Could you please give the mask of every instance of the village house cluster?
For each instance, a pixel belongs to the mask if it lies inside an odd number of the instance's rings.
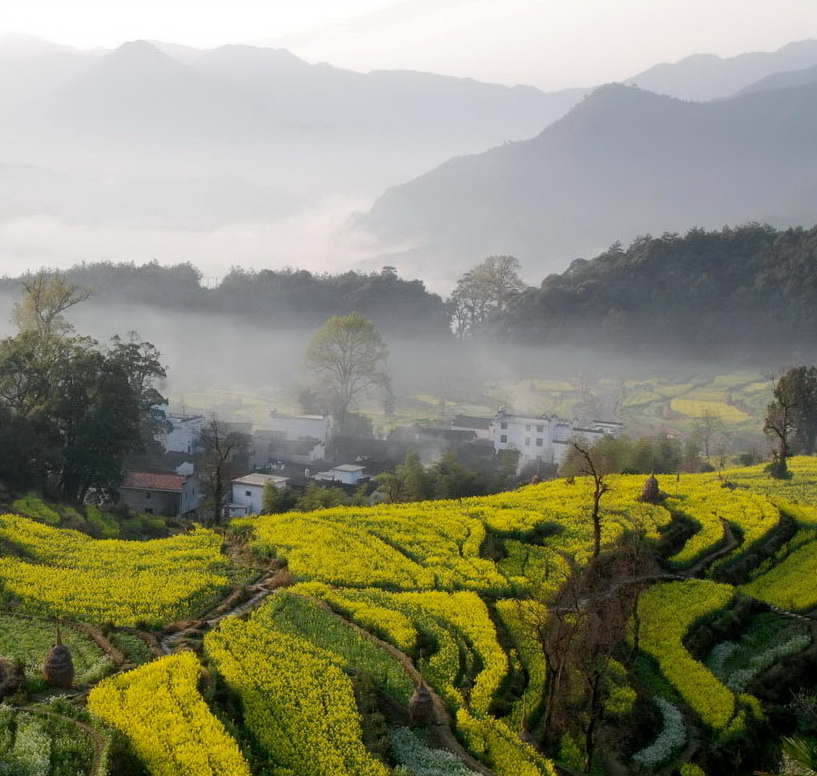
[[[571,441],[580,437],[591,444],[604,435],[619,435],[622,423],[596,420],[586,423],[550,415],[520,414],[501,407],[495,417],[457,415],[444,424],[428,425],[416,424],[395,429],[387,439],[342,436],[335,433],[329,415],[290,415],[272,412],[264,428],[254,429],[250,423],[220,423],[225,432],[241,433],[247,441],[245,473],[229,481],[222,508],[226,517],[260,514],[265,486],[304,488],[309,482],[351,489],[400,463],[409,450],[417,451],[424,462],[430,463],[452,448],[489,458],[508,450],[517,454],[517,470],[542,465],[545,471],[555,472],[564,459]],[[195,462],[201,452],[202,436],[211,420],[204,416],[164,412],[162,430],[157,436],[165,455],[148,471],[128,471],[120,488],[120,503],[135,511],[166,516],[195,516],[202,490]]]

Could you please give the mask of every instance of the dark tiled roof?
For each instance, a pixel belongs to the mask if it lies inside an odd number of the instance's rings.
[[[475,416],[461,415],[457,415],[452,421],[452,425],[457,427],[471,429],[490,430],[494,422],[494,418],[487,418]]]
[[[472,442],[476,437],[476,432],[473,430],[442,428],[430,427],[421,427],[417,426],[417,432],[423,436],[455,443]]]

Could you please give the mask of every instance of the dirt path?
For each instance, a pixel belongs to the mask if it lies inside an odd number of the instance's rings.
[[[103,753],[105,749],[105,741],[101,734],[88,724],[74,718],[51,711],[41,709],[31,705],[19,707],[20,711],[51,717],[65,721],[84,731],[88,735],[92,742],[94,749],[94,755],[88,776],[104,776],[105,770],[103,766]]]
[[[723,518],[719,516],[723,529],[723,546],[702,558],[683,572],[685,576],[692,577],[699,576],[709,568],[715,561],[731,552],[740,546],[741,542],[735,534],[731,524]]]
[[[71,627],[83,633],[93,640],[113,662],[117,669],[121,668],[126,662],[124,654],[107,639],[98,628],[86,623],[72,620],[68,622]]]
[[[164,654],[169,654],[180,648],[183,642],[190,639],[198,639],[207,631],[213,628],[223,619],[233,616],[240,616],[256,608],[276,588],[270,585],[279,569],[275,569],[268,572],[248,589],[254,592],[250,598],[237,603],[225,609],[224,602],[220,603],[201,618],[195,621],[185,628],[165,636],[159,641],[159,647]]]
[[[421,674],[409,656],[389,643],[380,639],[358,625],[335,612],[324,601],[317,602],[326,610],[337,616],[348,627],[377,645],[397,660],[412,680],[416,686],[422,683],[426,686],[433,700],[434,708],[434,733],[444,748],[456,755],[467,767],[486,776],[494,776],[493,772],[469,754],[462,746],[453,734],[452,726],[453,722],[443,700],[425,682]]]

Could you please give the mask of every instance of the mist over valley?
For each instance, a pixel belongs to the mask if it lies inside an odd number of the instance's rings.
[[[817,35],[811,0],[531,3],[526,0],[305,0],[299,3],[44,4],[31,0],[6,7],[0,21],[43,35],[0,36],[0,773],[18,776],[248,776],[273,773],[294,776],[797,776],[817,774]]]
[[[284,50],[234,45],[205,50],[137,40],[111,50],[85,51],[12,36],[0,40],[0,104],[7,119],[0,129],[0,258],[11,276],[34,263],[65,268],[81,260],[192,262],[207,276],[222,277],[234,266],[372,271],[388,263],[444,292],[467,267],[493,252],[518,256],[530,282],[564,268],[577,256],[595,256],[616,240],[628,242],[640,234],[761,221],[781,226],[811,223],[815,217],[812,70],[817,62],[817,45],[811,40],[732,58],[693,57],[649,69],[628,79],[636,88],[571,89],[548,93],[529,86],[510,87],[411,71],[357,72],[305,61]],[[675,102],[646,94],[645,89],[678,98],[711,101],[703,104]]]

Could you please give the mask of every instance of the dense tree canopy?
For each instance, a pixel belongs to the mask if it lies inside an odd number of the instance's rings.
[[[525,291],[511,301],[506,311],[493,315],[493,332],[520,342],[607,346],[653,354],[665,347],[693,355],[780,354],[792,358],[811,347],[817,335],[817,228],[778,231],[767,225],[753,224],[713,232],[695,228],[684,235],[640,236],[625,250],[619,243],[590,261],[577,258],[563,274],[547,276],[539,288]]]
[[[589,446],[581,445],[592,457],[594,466],[599,474],[624,473],[675,473],[680,471],[693,472],[700,471],[708,465],[700,456],[702,446],[694,434],[685,445],[677,438],[665,433],[660,433],[650,437],[631,438],[625,435],[616,437],[605,435]],[[571,444],[559,470],[560,476],[586,476],[588,467],[586,455]]]
[[[381,271],[365,273],[350,271],[337,274],[315,274],[308,271],[289,268],[278,270],[246,270],[234,267],[219,283],[215,278],[203,278],[199,270],[189,264],[163,266],[154,261],[143,265],[107,262],[77,265],[63,274],[66,282],[76,288],[94,290],[94,304],[130,303],[162,308],[243,318],[285,329],[310,328],[321,324],[328,315],[346,315],[356,311],[373,321],[383,331],[412,336],[449,336],[449,312],[440,296],[428,292],[422,281],[401,279],[393,267],[384,267]],[[29,278],[0,280],[0,291],[25,292],[23,285]]]
[[[154,387],[154,381],[164,376],[157,349],[133,336],[126,342],[116,337],[108,348],[100,348],[95,340],[79,336],[59,313],[87,297],[83,290],[72,286],[60,272],[50,278],[42,272],[28,289],[27,295],[17,308],[20,333],[0,341],[0,435],[0,483],[7,491],[18,492],[45,484],[62,500],[80,504],[92,490],[102,493],[112,492],[121,479],[123,458],[128,453],[142,449],[145,440],[151,438],[152,406],[166,402]]]

